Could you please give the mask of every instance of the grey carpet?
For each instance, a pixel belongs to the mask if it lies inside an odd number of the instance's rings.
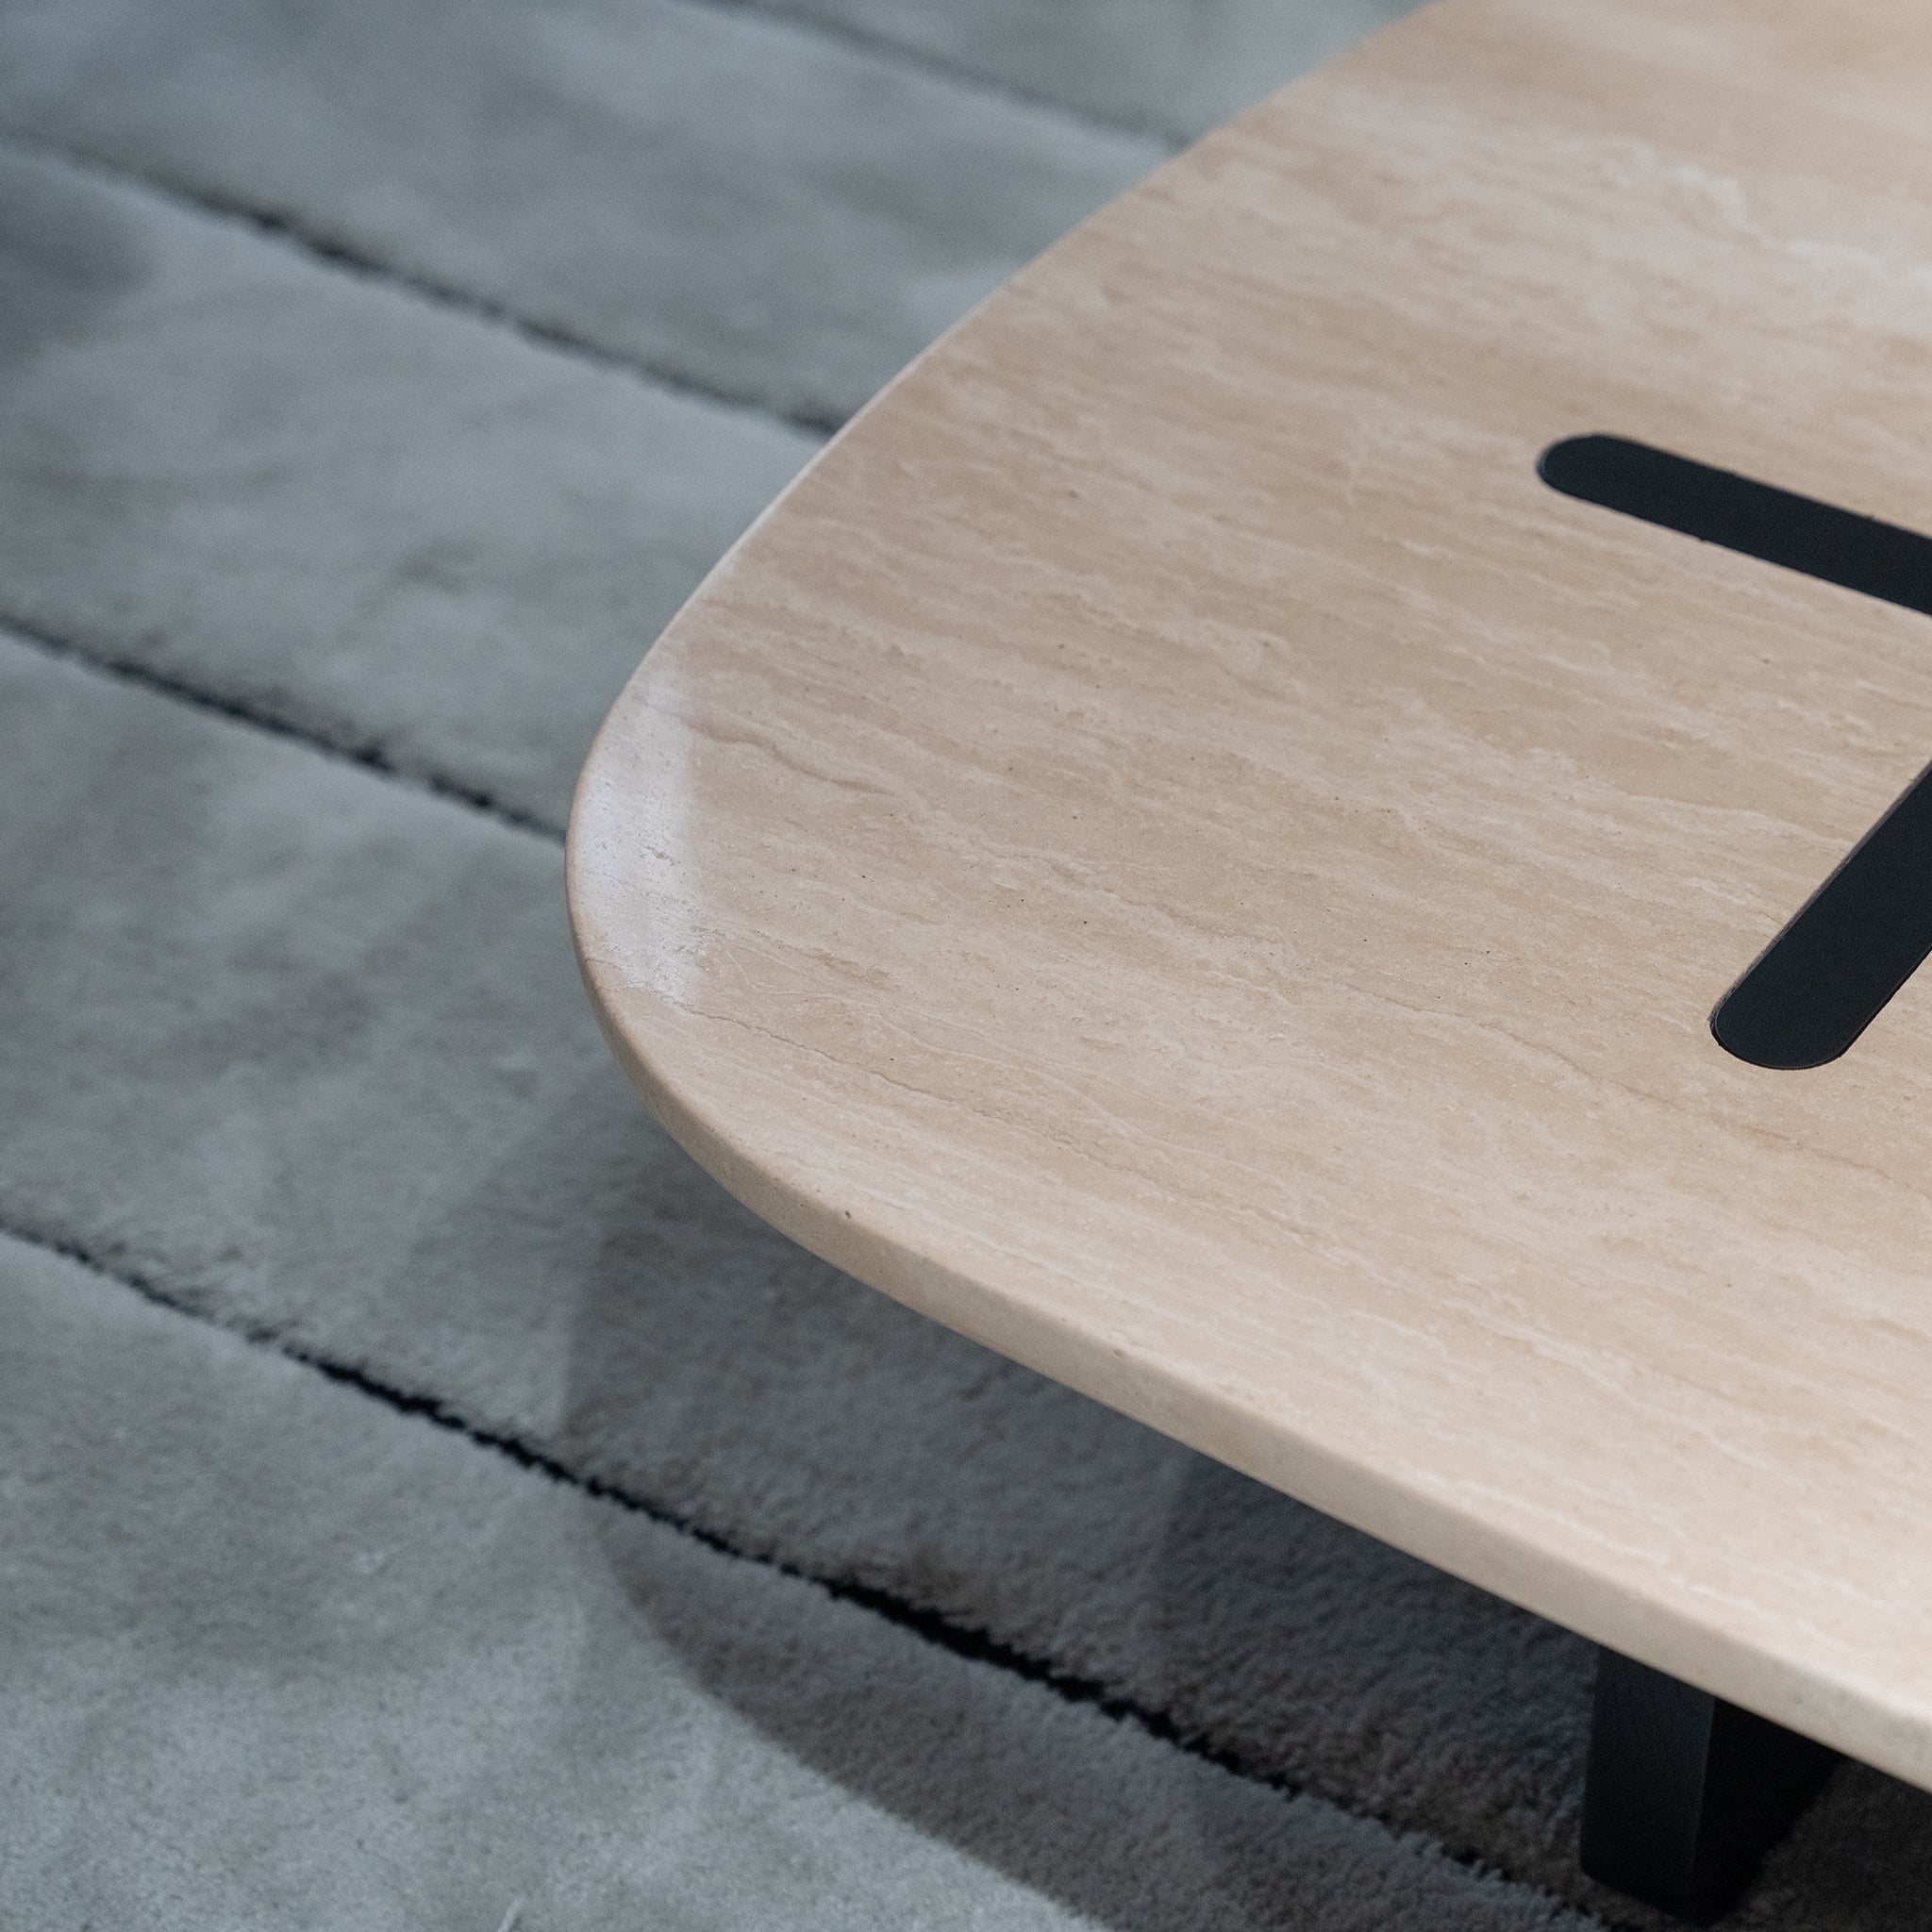
[[[491,801],[561,829],[576,768],[596,724],[648,644],[710,564],[819,445],[814,435],[534,345],[517,333],[338,269],[256,230],[10,149],[0,140],[0,615]]]
[[[1181,129],[1363,21],[1349,6],[1239,11],[1043,9],[845,0],[797,25],[678,0],[522,9],[494,0],[421,8],[57,1],[0,10],[0,1225],[103,1271],[37,1268],[30,1294],[62,1317],[19,1378],[22,1530],[4,1609],[52,1657],[91,1590],[100,1691],[64,1663],[0,1742],[0,1777],[27,1830],[41,1924],[496,1924],[521,1889],[562,1924],[814,1924],[827,1888],[851,1896],[826,1923],[1419,1927],[1555,1923],[1553,1899],[1647,1924],[1573,1870],[1589,1657],[1574,1639],[1391,1554],[912,1317],[788,1246],[724,1196],[643,1118],[594,1034],[569,962],[556,833],[590,728],[661,620],[771,491],[838,416],[977,290],[1165,150],[1081,115]],[[1853,1768],[1774,1863],[1740,1923],[1805,1932],[1922,1924],[1929,1801]],[[347,1678],[297,1604],[346,1531],[294,1527],[338,1459],[394,1546],[422,1549],[379,1592],[408,1669]],[[530,1526],[482,1538],[531,1625],[518,1651],[463,1547],[461,1490]],[[191,1571],[205,1594],[151,1622],[122,1561]],[[493,1673],[540,1735],[509,1741],[474,1708]],[[146,1848],[77,1878],[80,1823]],[[557,1674],[568,1627],[627,1690]],[[368,1595],[336,1565],[325,1622],[353,1630]],[[147,1726],[124,1763],[107,1742],[117,1707]],[[135,1911],[144,1857],[166,1912]],[[354,1378],[331,1390],[276,1349]],[[265,1811],[254,1762],[288,1800]]]
[[[453,0],[408,6],[366,0],[294,8],[265,0],[52,0],[0,15],[0,119],[11,127],[297,226],[321,241],[508,310],[525,323],[641,362],[668,377],[824,425],[850,412],[943,326],[1088,211],[1164,158],[1164,142],[1076,122],[755,12],[666,0]]]
[[[1478,1932],[1585,1932],[1544,1902],[1310,1798],[1287,1801],[987,1665],[963,1660],[821,1591],[524,1470],[225,1334],[159,1309],[59,1258],[0,1238],[0,1802],[8,1925],[491,1931],[511,1913],[525,1925],[1041,1931],[1082,1924],[1242,1932],[1278,1924],[1282,1897],[1334,1932],[1448,1923]]]
[[[1009,87],[1031,98],[1074,108],[1101,120],[1174,141],[1192,139],[1264,95],[1293,72],[1316,64],[1409,10],[1409,0],[1325,0],[1320,5],[1288,5],[1279,0],[978,0],[971,6],[934,6],[930,0],[750,0],[771,14],[816,23],[933,62],[943,71]]]

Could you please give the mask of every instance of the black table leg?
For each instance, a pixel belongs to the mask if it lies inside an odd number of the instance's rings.
[[[1763,1857],[1805,1807],[1837,1757],[1814,1741],[1607,1650],[1599,1651],[1584,1803],[1581,1862],[1586,1873],[1643,1902],[1702,1924],[1715,1919],[1733,1902]]]

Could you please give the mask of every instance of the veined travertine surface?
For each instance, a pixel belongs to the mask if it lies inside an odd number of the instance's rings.
[[[1710,1006],[1932,753],[1932,627],[1925,619],[1550,493],[1534,458],[1559,437],[1609,430],[1921,529],[1932,525],[1932,24],[1899,0],[1824,8],[1745,0],[1448,0],[1230,125],[1088,224],[941,342],[824,455],[674,623],[610,717],[579,789],[571,875],[579,948],[609,1035],[661,1119],[712,1172],[791,1236],[920,1309],[1453,1572],[1920,1783],[1932,1785],[1932,1655],[1923,1638],[1932,1481],[1932,987],[1908,985],[1843,1060],[1798,1074],[1732,1061],[1706,1029]]]

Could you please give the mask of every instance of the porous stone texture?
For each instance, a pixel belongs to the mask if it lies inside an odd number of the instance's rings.
[[[1386,1928],[1567,1925],[1551,1893],[1623,1925],[1657,1923],[1577,1879],[1573,1857],[1591,1660],[1585,1647],[923,1322],[793,1249],[722,1193],[643,1115],[591,1025],[569,955],[556,832],[589,731],[662,618],[817,441],[792,419],[829,423],[1007,268],[1167,151],[1001,90],[1178,128],[1242,81],[1179,5],[1116,35],[1093,8],[1009,9],[826,0],[840,34],[674,0],[539,8],[26,0],[0,11],[0,125],[86,167],[14,148],[0,173],[0,1222],[10,1312],[0,1320],[0,1615],[13,1669],[0,1673],[1,1913],[38,1925],[498,1925],[518,1897],[524,1924]],[[1905,1932],[1932,1887],[1928,1800],[1848,1767],[1770,1867],[1739,1923],[1783,1932]],[[1291,51],[1365,22],[1340,1],[1218,18]],[[301,232],[261,232],[184,197],[280,215]],[[859,1594],[841,1604],[774,1562]],[[763,410],[677,391],[666,373]]]

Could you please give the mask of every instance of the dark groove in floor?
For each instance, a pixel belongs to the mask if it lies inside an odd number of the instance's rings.
[[[564,829],[481,791],[428,772],[417,772],[396,764],[375,742],[350,743],[326,738],[288,716],[206,690],[136,661],[52,635],[8,613],[0,612],[0,639],[97,675],[124,683],[275,738],[299,744],[314,754],[350,765],[397,786],[433,796],[554,846],[563,842]]]
[[[624,356],[562,325],[536,320],[421,271],[389,262],[293,211],[256,206],[81,148],[12,128],[0,129],[0,141],[25,155],[125,189],[136,190],[204,217],[237,224],[285,246],[309,261],[483,325],[502,329],[527,344],[680,396],[757,414],[822,439],[831,436],[846,420],[838,412],[782,408],[748,391],[739,391],[703,381],[687,373]]]
[[[0,1236],[60,1257],[168,1311],[261,1347],[406,1416],[416,1417],[575,1491],[643,1517],[730,1559],[749,1563],[811,1586],[968,1661],[982,1663],[1041,1687],[1070,1704],[1087,1707],[1242,1780],[1290,1799],[1309,1795],[1400,1837],[1429,1837],[1415,1826],[1365,1811],[1266,1770],[1177,1724],[1162,1711],[1016,1648],[991,1634],[869,1585],[814,1572],[745,1547],[685,1515],[572,1466],[513,1435],[474,1424],[441,1400],[391,1383],[367,1369],[295,1344],[264,1324],[240,1322],[196,1303],[74,1241],[0,1221]],[[1472,1873],[1516,1888],[1609,1932],[1641,1932],[1641,1928],[1602,1918],[1539,1885],[1513,1876],[1476,1853],[1427,1840],[1447,1859]]]

